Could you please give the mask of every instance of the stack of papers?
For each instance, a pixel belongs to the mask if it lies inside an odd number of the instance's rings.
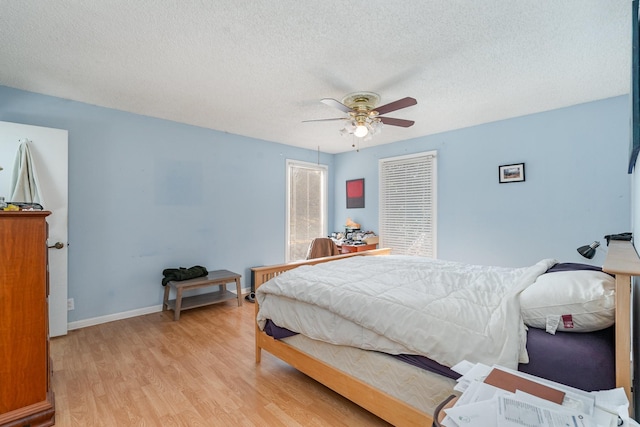
[[[629,403],[623,388],[594,392],[587,392],[499,366],[492,367],[481,364],[472,364],[465,361],[451,368],[462,375],[454,389],[461,393],[454,406],[443,410],[447,414],[440,424],[446,427],[476,426],[481,427],[567,427],[601,427],[640,426],[628,416]]]

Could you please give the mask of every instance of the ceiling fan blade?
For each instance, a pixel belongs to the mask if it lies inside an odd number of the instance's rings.
[[[404,127],[408,127],[412,126],[415,122],[410,120],[401,119],[385,117],[378,117],[381,121],[383,123],[386,125],[390,125]]]
[[[413,98],[409,97],[404,98],[376,108],[374,109],[381,115],[417,104],[417,100]]]
[[[336,108],[344,112],[350,112],[354,111],[351,108],[336,100],[331,98],[324,98],[320,101],[326,105]]]
[[[327,121],[346,120],[350,119],[348,118],[344,118],[334,118],[322,119],[318,119],[304,120],[301,122],[312,122]]]

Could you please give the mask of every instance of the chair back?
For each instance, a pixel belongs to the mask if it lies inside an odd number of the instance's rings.
[[[337,246],[332,239],[328,238],[316,238],[312,240],[312,241],[308,249],[306,259],[311,259],[330,256],[338,255],[340,252]]]

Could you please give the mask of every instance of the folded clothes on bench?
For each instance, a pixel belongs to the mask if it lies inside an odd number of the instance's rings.
[[[171,268],[163,270],[164,277],[162,281],[162,285],[165,286],[170,281],[181,281],[206,276],[208,275],[208,269],[202,266],[192,266],[194,267],[186,268],[181,267],[179,268]]]

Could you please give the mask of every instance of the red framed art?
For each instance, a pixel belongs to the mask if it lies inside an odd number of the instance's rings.
[[[364,191],[364,178],[360,178],[362,179],[348,180],[346,182],[346,206],[349,210],[349,208],[364,208],[365,204]]]

